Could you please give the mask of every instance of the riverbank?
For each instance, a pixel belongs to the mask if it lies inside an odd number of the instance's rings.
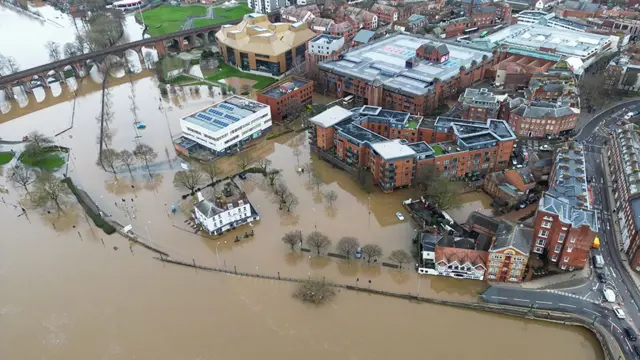
[[[575,314],[506,306],[445,300],[418,296],[409,293],[404,294],[374,289],[369,287],[330,283],[333,287],[369,294],[395,298],[420,303],[428,303],[472,310],[478,310],[491,313],[552,322],[567,325],[584,327],[593,333],[601,344],[606,360],[623,359],[624,357],[617,344],[608,331],[596,322]],[[193,268],[198,270],[228,274],[239,276],[298,283],[306,281],[305,279],[282,277],[278,272],[277,276],[243,272],[238,272],[236,268],[232,270],[228,269],[216,268],[197,265],[194,258],[192,263],[161,257],[153,257],[157,260],[175,265]]]

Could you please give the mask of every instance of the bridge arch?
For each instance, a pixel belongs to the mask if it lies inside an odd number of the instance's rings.
[[[44,76],[37,74],[39,75],[34,75],[29,82],[29,86],[32,88],[37,87],[46,87],[49,85],[48,84]]]
[[[47,73],[45,78],[46,78],[47,83],[52,84],[50,83],[61,82],[65,80],[64,75],[63,75],[57,70],[52,70]]]
[[[125,50],[122,57],[124,61],[125,71],[132,73],[137,73],[143,70],[144,64],[142,49],[131,49]]]
[[[216,39],[215,37],[216,31],[209,31],[207,34],[207,38],[209,43],[211,44],[215,44],[216,43]]]
[[[206,33],[199,33],[194,36],[194,40],[195,46],[203,46],[207,44],[208,42],[207,36]]]
[[[62,72],[64,79],[72,78],[72,77],[76,78],[80,78],[80,75],[78,69],[73,65],[67,65],[63,67]]]
[[[174,52],[178,52],[180,51],[182,47],[179,41],[179,39],[171,39],[167,41],[167,45],[166,46],[168,51]]]

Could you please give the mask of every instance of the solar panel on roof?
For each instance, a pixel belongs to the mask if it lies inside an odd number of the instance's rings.
[[[234,107],[231,106],[226,104],[221,104],[218,106],[226,110],[233,111],[234,111]]]
[[[227,124],[221,121],[215,119],[214,118],[213,123],[222,127],[226,127],[227,125]]]
[[[202,113],[197,113],[196,116],[196,118],[207,121],[211,121],[212,119],[212,117]]]
[[[229,114],[225,114],[225,116],[224,117],[228,119],[233,120],[235,123],[235,121],[239,121],[240,119],[234,116]]]

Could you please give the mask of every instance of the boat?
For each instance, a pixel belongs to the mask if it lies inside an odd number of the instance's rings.
[[[140,123],[136,125],[136,128],[139,129],[145,129],[146,127],[146,125],[142,123]]]
[[[404,219],[404,217],[401,212],[396,212],[396,216],[399,220],[403,221]]]

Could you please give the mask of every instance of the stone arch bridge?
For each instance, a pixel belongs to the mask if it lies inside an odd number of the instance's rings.
[[[93,65],[101,66],[109,56],[115,56],[122,59],[127,52],[135,52],[140,60],[141,65],[145,63],[142,52],[142,48],[153,49],[161,56],[169,52],[180,52],[208,44],[215,44],[215,34],[222,25],[235,24],[242,20],[237,20],[215,24],[203,27],[179,31],[171,34],[152,37],[115,46],[107,49],[71,57],[17,72],[13,74],[0,77],[0,91],[4,91],[7,98],[14,98],[13,88],[21,87],[28,93],[35,87],[49,88],[49,82],[65,82],[65,71],[71,70],[76,78],[85,77]],[[271,21],[279,21],[279,12],[273,12],[268,15]]]

